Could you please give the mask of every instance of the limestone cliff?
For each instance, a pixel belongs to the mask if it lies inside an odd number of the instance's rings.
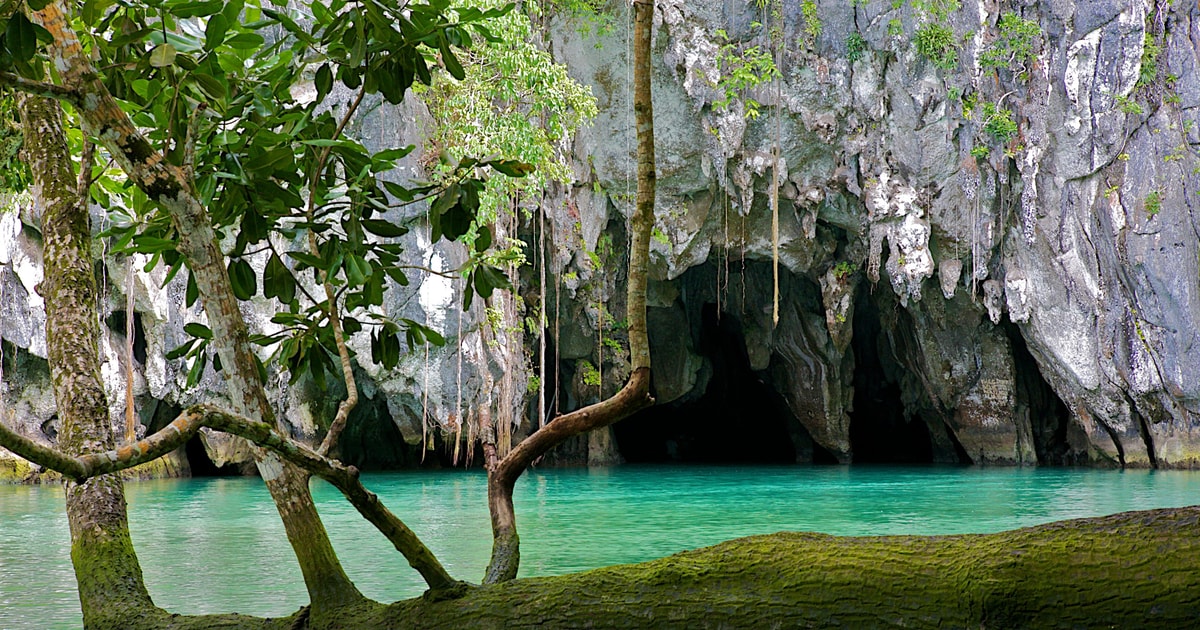
[[[1023,2],[768,0],[763,2],[659,1],[655,85],[659,180],[656,238],[652,246],[651,337],[659,415],[617,425],[622,454],[636,460],[640,442],[654,442],[642,458],[702,459],[712,450],[804,460],[887,461],[899,450],[920,452],[913,459],[947,462],[1185,467],[1200,465],[1200,353],[1200,220],[1194,211],[1200,203],[1200,9],[1190,2]],[[623,3],[613,2],[599,15],[558,13],[541,24],[548,47],[596,96],[601,115],[573,143],[576,184],[549,192],[542,205],[548,220],[520,226],[528,241],[545,228],[547,251],[548,291],[542,295],[535,270],[522,272],[524,302],[548,313],[550,407],[569,408],[617,387],[624,378],[622,265],[634,183],[633,128]],[[370,465],[413,463],[434,427],[452,430],[487,408],[519,436],[537,421],[529,390],[531,343],[511,322],[492,327],[481,308],[460,316],[454,282],[426,273],[388,294],[388,309],[441,329],[448,346],[417,352],[388,374],[362,362],[360,433],[347,432],[342,454]],[[0,332],[4,340],[3,404],[27,432],[53,437],[53,409],[45,374],[36,232],[12,212],[0,215]],[[180,406],[220,391],[219,379],[210,373],[198,389],[182,391],[185,368],[162,360],[197,314],[182,307],[182,284],[139,272],[132,281],[139,341],[137,390],[142,423],[153,429]],[[109,294],[106,380],[116,401],[123,401],[125,262],[104,268]],[[332,415],[338,394],[276,380],[275,400],[298,434],[311,434]],[[379,108],[360,121],[358,133],[369,146],[420,141],[427,120],[419,102],[394,110]],[[431,248],[414,232],[409,248],[414,264],[449,270],[461,254],[452,247]],[[617,448],[608,432],[559,453],[566,460],[612,461]],[[780,74],[741,82],[735,71],[758,51]],[[779,314],[774,322],[772,207],[778,205]],[[398,177],[417,176],[421,157],[413,154]],[[209,444],[209,456],[219,463],[240,457]],[[251,306],[247,318],[266,329],[267,311]],[[712,409],[733,410],[719,421],[700,417]],[[699,415],[685,423],[666,417],[671,411]]]

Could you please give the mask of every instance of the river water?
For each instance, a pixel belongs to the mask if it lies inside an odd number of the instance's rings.
[[[515,498],[522,549],[521,576],[560,574],[612,564],[646,560],[740,536],[787,530],[810,530],[842,535],[986,533],[1068,518],[1200,503],[1200,472],[926,467],[625,467],[608,469],[532,471],[519,480]],[[128,483],[132,535],[152,596],[158,605],[178,613],[234,612],[274,616],[290,614],[307,601],[298,569],[265,486],[257,478],[209,478]],[[67,628],[80,626],[61,487],[0,486],[0,629]],[[416,531],[457,578],[478,581],[491,551],[484,477],[480,471],[420,472],[364,474],[364,483]],[[386,602],[419,595],[423,589],[418,577],[392,548],[331,486],[314,481],[314,497],[348,573],[367,596]]]

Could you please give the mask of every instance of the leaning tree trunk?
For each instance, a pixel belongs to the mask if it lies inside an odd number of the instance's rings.
[[[1061,522],[996,534],[947,536],[841,537],[810,533],[782,533],[736,540],[642,564],[618,566],[564,576],[524,579],[474,590],[461,599],[436,603],[414,600],[397,603],[373,619],[362,619],[363,627],[443,629],[476,628],[812,628],[1196,628],[1200,616],[1200,507],[1139,512]]]
[[[86,175],[76,189],[58,102],[21,94],[17,95],[24,140],[22,152],[31,172],[35,214],[41,216],[45,275],[38,291],[45,299],[49,367],[60,423],[59,448],[74,455],[107,451],[115,442],[104,388],[100,376],[98,298],[92,262],[90,222],[86,202]],[[80,482],[66,481],[66,507],[71,537],[71,555],[86,629],[283,628],[290,626],[292,619],[266,620],[235,615],[175,616],[155,606],[148,594],[130,536],[123,485],[118,474],[106,474]]]
[[[652,404],[650,393],[650,358],[646,318],[646,294],[649,246],[654,221],[656,175],[651,84],[651,35],[654,11],[654,0],[634,0],[634,102],[638,147],[637,173],[638,177],[636,208],[631,223],[630,263],[627,274],[627,319],[632,373],[626,384],[617,394],[601,402],[555,418],[516,446],[501,461],[488,461],[488,495],[493,535],[493,552],[483,580],[489,584],[513,580],[519,569],[519,542],[512,496],[516,480],[538,458],[570,437],[613,424]]]
[[[243,317],[238,307],[207,212],[195,196],[180,169],[166,162],[138,131],[101,82],[69,24],[63,0],[57,0],[30,14],[53,35],[50,54],[66,86],[79,92],[76,107],[86,131],[100,140],[132,182],[168,212],[179,235],[178,251],[184,255],[200,293],[213,335],[213,345],[224,367],[230,398],[237,412],[273,424],[275,416],[265,396]],[[365,600],[344,572],[317,513],[308,486],[308,476],[273,453],[255,451],[259,470],[276,504],[301,569],[315,615]]]

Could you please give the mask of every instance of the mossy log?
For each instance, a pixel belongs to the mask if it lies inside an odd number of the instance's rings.
[[[358,621],[366,628],[778,628],[811,627],[878,628],[1054,628],[1111,627],[1200,628],[1200,507],[1139,512],[1061,522],[996,534],[943,536],[840,537],[808,533],[784,533],[740,539],[646,563],[612,567],[566,576],[526,579],[475,589],[458,600],[431,602],[418,599],[396,603]]]

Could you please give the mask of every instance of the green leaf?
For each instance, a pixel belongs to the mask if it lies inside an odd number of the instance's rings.
[[[184,325],[184,331],[196,338],[208,340],[212,338],[212,331],[206,326],[196,322],[192,322]]]
[[[130,249],[140,253],[156,254],[164,251],[173,250],[176,246],[175,240],[145,235],[136,235]]]
[[[400,349],[399,342],[395,335],[391,334],[384,334],[381,339],[381,346],[383,358],[382,362],[385,369],[393,369],[398,365],[400,356]]]
[[[185,303],[188,308],[192,307],[198,298],[198,288],[193,274],[189,273],[185,293]]]
[[[409,145],[405,147],[383,150],[373,155],[371,159],[378,160],[382,160],[393,161],[408,156],[414,149],[416,145]]]
[[[485,299],[489,299],[495,289],[510,289],[511,285],[506,276],[496,269],[492,267],[483,265],[477,268],[474,275],[474,286],[479,295]]]
[[[439,47],[441,52],[443,64],[452,77],[460,81],[465,79],[465,72],[461,64],[455,55],[443,31],[439,35]]]
[[[223,0],[203,0],[201,1],[196,1],[177,3],[166,3],[168,9],[171,14],[181,18],[202,17],[210,16],[219,12],[223,9],[225,5]]]
[[[495,160],[489,163],[494,169],[503,174],[512,177],[524,177],[534,171],[534,165],[514,160]]]
[[[481,253],[485,252],[491,245],[493,241],[492,233],[489,227],[485,226],[480,226],[478,230],[474,245],[476,252]]]
[[[30,10],[35,11],[39,11],[45,8],[49,4],[49,0],[27,0],[26,4]]]
[[[370,267],[363,259],[354,254],[347,254],[344,267],[348,283],[352,286],[358,286],[362,285],[370,274]]]
[[[192,365],[188,373],[186,383],[186,388],[194,387],[199,381],[203,373],[205,365],[207,361],[207,352],[201,352],[194,360]]]
[[[22,12],[18,11],[9,19],[5,34],[5,45],[12,56],[15,60],[26,62],[30,60],[36,55],[37,41],[34,25],[25,16]]]
[[[463,304],[462,309],[464,312],[469,311],[472,304],[475,293],[473,288],[474,276],[476,274],[472,273],[468,274],[467,281],[463,288]]]
[[[385,271],[390,278],[401,286],[409,286],[409,280],[402,270],[393,266],[385,267]]]
[[[362,219],[361,224],[366,231],[381,237],[390,238],[399,237],[408,233],[408,229],[385,220],[371,219]]]
[[[459,203],[450,208],[442,217],[441,224],[441,228],[444,235],[448,240],[455,240],[467,233],[470,229],[473,219],[473,214],[465,208],[463,203]]]
[[[382,183],[387,192],[402,202],[407,202],[412,201],[414,195],[412,190],[402,185],[389,181],[384,180]]]
[[[325,268],[326,262],[321,258],[307,253],[295,251],[288,251],[287,255],[302,264],[311,267],[321,269]]]
[[[230,0],[221,11],[221,13],[229,23],[238,23],[242,17],[242,13],[245,4],[244,0]]]
[[[187,354],[192,348],[196,344],[196,340],[193,339],[186,342],[169,351],[165,356],[165,360],[175,360],[181,358]]]
[[[317,45],[316,40],[303,28],[298,25],[292,18],[281,12],[271,9],[262,9],[263,14],[272,19],[277,21],[296,37],[306,44],[311,45]]]
[[[329,94],[332,88],[333,78],[333,74],[329,64],[325,63],[317,70],[314,80],[314,84],[317,90],[317,101],[320,102]]]
[[[103,17],[108,7],[112,4],[112,0],[85,0],[81,10],[81,15],[85,23],[90,26],[95,26],[99,20]],[[40,10],[49,3],[47,0],[26,1],[31,10]],[[39,7],[34,5],[42,5]]]
[[[273,253],[264,270],[263,281],[263,297],[277,297],[283,304],[289,304],[294,301],[296,290],[295,280],[280,257]]]
[[[240,33],[226,40],[225,44],[234,49],[239,50],[256,50],[263,46],[265,39],[260,35],[256,33]]]
[[[447,187],[445,191],[438,197],[430,209],[430,214],[438,216],[442,215],[450,208],[457,203],[462,190],[457,182]]]
[[[205,32],[205,49],[212,50],[218,47],[223,43],[229,27],[229,20],[222,14],[219,13],[214,15],[209,19]]]
[[[222,100],[227,97],[228,93],[225,85],[215,78],[207,74],[197,72],[190,76],[195,80],[201,91],[214,100]]]
[[[175,61],[177,53],[176,49],[171,43],[164,43],[155,47],[149,54],[149,62],[152,67],[160,68],[171,66]]]
[[[233,292],[238,299],[244,301],[251,299],[257,292],[257,279],[253,270],[249,263],[242,259],[237,259],[230,262],[228,269]]]

